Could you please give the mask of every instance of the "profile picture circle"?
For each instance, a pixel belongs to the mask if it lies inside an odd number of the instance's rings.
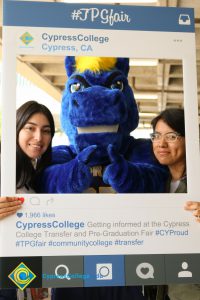
[[[25,284],[29,281],[30,277],[29,279],[29,272],[26,268],[22,267],[18,269],[14,272],[14,278],[17,283],[25,285],[23,284]]]

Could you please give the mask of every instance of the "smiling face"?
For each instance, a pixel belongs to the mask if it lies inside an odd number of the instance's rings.
[[[164,135],[170,132],[170,133],[175,132],[172,128],[167,125],[161,118],[157,123],[155,129],[155,133],[161,134],[162,135],[160,139],[156,141],[153,142],[153,148],[154,154],[157,159],[159,163],[165,165],[169,167],[177,167],[185,165],[186,154],[185,149],[185,138],[182,136],[178,136],[176,140],[172,142],[167,141]]]
[[[52,138],[51,133],[50,124],[47,118],[44,114],[40,113],[37,113],[32,115],[22,129],[20,130],[18,140],[19,145],[22,150],[29,158],[34,159],[41,157],[46,151],[50,143]]]

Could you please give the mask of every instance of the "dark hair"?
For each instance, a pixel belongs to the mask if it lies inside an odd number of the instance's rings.
[[[41,113],[46,116],[50,124],[51,136],[53,138],[55,131],[55,127],[53,117],[51,113],[47,107],[34,101],[29,101],[24,103],[21,107],[17,109],[16,122],[16,183],[17,189],[21,188],[24,186],[34,188],[34,180],[36,175],[44,168],[49,165],[51,158],[51,141],[46,151],[42,156],[37,165],[36,170],[34,169],[30,159],[22,150],[19,145],[18,141],[19,137],[19,133],[21,130],[32,116],[37,113]]]
[[[154,132],[155,130],[155,128],[159,120],[161,120],[163,121],[176,132],[180,134],[181,136],[185,137],[185,128],[184,115],[184,111],[183,109],[175,108],[170,108],[163,111],[151,121],[151,125],[152,125]]]

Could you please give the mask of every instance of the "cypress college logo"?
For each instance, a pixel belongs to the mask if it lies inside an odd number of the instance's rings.
[[[15,284],[20,290],[24,290],[36,277],[36,276],[22,261],[8,276]]]
[[[29,32],[25,32],[20,38],[20,39],[25,45],[29,45],[33,40],[34,39]]]

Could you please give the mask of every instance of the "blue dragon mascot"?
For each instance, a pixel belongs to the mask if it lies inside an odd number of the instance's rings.
[[[52,157],[52,165],[45,170],[40,179],[40,191],[48,193],[106,193],[134,193],[141,192],[150,193],[163,191],[167,177],[166,171],[154,161],[150,139],[134,139],[130,134],[138,125],[138,112],[133,93],[128,83],[129,60],[125,58],[78,57],[66,57],[65,64],[68,77],[62,100],[61,115],[62,126],[70,141],[70,146],[58,146],[53,148]],[[133,287],[120,287],[68,288],[52,289],[52,300],[70,299],[89,300],[146,300],[141,287],[135,286]]]
[[[129,58],[89,57],[66,57],[65,61],[65,65],[68,77],[62,100],[61,113],[61,124],[70,141],[70,146],[58,146],[53,149],[52,165],[45,170],[40,179],[40,192],[49,193],[136,193],[151,193],[163,191],[167,176],[166,172],[154,159],[151,147],[151,141],[147,139],[135,139],[130,134],[138,125],[138,111],[132,90],[128,83],[129,62]]]

